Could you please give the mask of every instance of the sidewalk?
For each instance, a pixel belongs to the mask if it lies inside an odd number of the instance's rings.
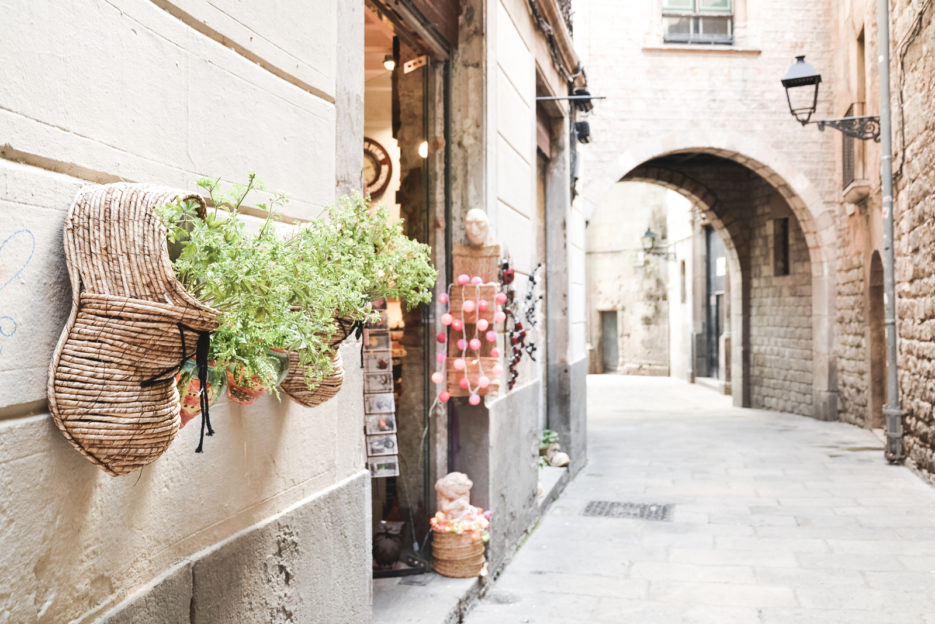
[[[622,623],[824,623],[835,624],[935,622],[935,491],[906,468],[886,465],[880,441],[872,433],[851,426],[776,413],[733,408],[728,397],[669,378],[594,376],[589,378],[589,465],[571,482],[498,581],[464,621],[469,624]],[[672,505],[667,520],[583,516],[589,501],[656,504],[648,513],[665,511],[662,505]]]

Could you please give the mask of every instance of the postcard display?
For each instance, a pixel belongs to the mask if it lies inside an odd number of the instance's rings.
[[[392,345],[389,330],[384,326],[365,328],[363,336],[364,402],[367,463],[372,478],[399,476],[398,450],[392,352]]]

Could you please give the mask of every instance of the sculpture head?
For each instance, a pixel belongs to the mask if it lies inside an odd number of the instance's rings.
[[[478,208],[471,208],[465,216],[464,223],[467,238],[471,246],[482,246],[486,244],[489,234],[489,220],[486,212]]]
[[[448,499],[456,499],[468,496],[473,483],[464,473],[456,472],[452,472],[437,481],[435,488],[440,497]]]

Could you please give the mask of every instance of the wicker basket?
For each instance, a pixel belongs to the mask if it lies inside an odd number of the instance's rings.
[[[473,539],[471,534],[467,533],[460,534],[449,532],[441,532],[433,531],[433,567],[436,572],[444,576],[455,578],[469,578],[479,576],[485,563],[484,544],[481,539]]]
[[[333,372],[323,379],[318,386],[311,390],[307,387],[304,377],[304,369],[299,364],[299,354],[295,352],[289,352],[289,374],[279,388],[299,404],[308,407],[315,407],[335,397],[342,387],[344,376],[343,362],[339,350],[340,344],[353,333],[354,324],[352,320],[344,318],[335,318],[336,329],[330,340],[330,346],[334,351],[331,357],[333,368]]]
[[[289,374],[280,386],[280,389],[296,402],[306,407],[315,407],[335,397],[342,387],[344,376],[342,359],[339,350],[332,355],[333,372],[322,380],[314,389],[309,390],[304,379],[304,371],[299,364],[299,355],[295,352],[289,352]]]
[[[73,297],[71,313],[53,354],[48,381],[50,412],[56,425],[76,450],[114,477],[132,472],[160,457],[178,433],[180,403],[173,376],[185,359],[195,354],[199,338],[217,327],[216,312],[193,298],[175,278],[167,248],[166,231],[153,209],[179,197],[199,200],[204,210],[204,199],[167,188],[123,183],[103,186],[87,186],[79,192],[65,219],[64,244]]]

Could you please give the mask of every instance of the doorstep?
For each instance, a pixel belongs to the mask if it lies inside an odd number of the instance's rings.
[[[477,577],[465,579],[448,578],[432,572],[419,575],[373,579],[373,622],[381,624],[458,624],[486,590],[488,586],[487,577]],[[568,468],[539,467],[539,480],[543,494],[538,500],[539,516],[543,515],[548,507],[560,494],[569,480]]]

